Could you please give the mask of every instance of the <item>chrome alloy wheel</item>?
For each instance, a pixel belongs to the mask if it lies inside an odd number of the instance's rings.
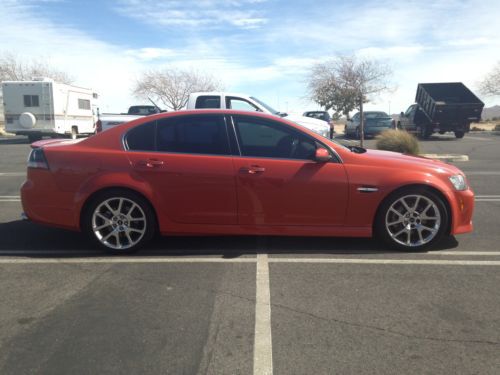
[[[420,195],[406,195],[394,201],[387,211],[385,218],[385,223],[386,229],[392,240],[401,245],[408,247],[417,247],[428,243],[433,240],[439,231],[441,223],[441,214],[435,202],[426,196]]]
[[[124,250],[132,247],[141,241],[146,232],[147,226],[147,218],[142,208],[136,203],[128,198],[120,197],[114,197],[106,200],[99,204],[95,209],[92,215],[92,229],[97,239],[106,247],[116,250]]]

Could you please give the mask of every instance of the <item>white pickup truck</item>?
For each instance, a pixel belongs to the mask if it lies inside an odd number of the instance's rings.
[[[330,126],[326,121],[298,115],[290,115],[277,111],[268,105],[256,98],[248,95],[222,92],[197,92],[190,94],[186,108],[187,110],[198,109],[229,109],[249,111],[256,111],[283,117],[315,132],[325,137],[329,138],[330,134]]]
[[[128,113],[115,114],[109,113],[105,113],[99,114],[97,123],[96,124],[96,132],[98,133],[106,130],[120,124],[134,120],[138,118],[162,112],[158,107],[150,105],[136,105],[129,107]]]

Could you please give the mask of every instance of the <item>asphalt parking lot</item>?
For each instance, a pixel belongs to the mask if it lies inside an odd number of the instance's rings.
[[[81,234],[44,227],[20,220],[19,186],[23,182],[29,145],[23,138],[0,138],[0,358],[0,374],[85,374],[108,373],[175,374],[500,374],[500,230],[500,136],[490,133],[471,133],[460,141],[451,136],[435,136],[420,144],[424,152],[466,154],[470,160],[456,163],[467,175],[477,197],[473,233],[448,239],[426,253],[401,253],[390,250],[373,240],[359,239],[253,237],[233,238],[159,238],[146,250],[134,256],[108,258],[91,247]],[[367,147],[374,147],[374,140],[368,140]]]

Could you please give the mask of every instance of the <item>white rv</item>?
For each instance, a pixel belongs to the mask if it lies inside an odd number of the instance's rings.
[[[89,134],[95,132],[94,100],[98,97],[92,90],[55,82],[46,78],[29,81],[6,81],[2,83],[5,123],[5,128],[7,132],[28,136],[31,142],[37,140],[44,136],[70,135],[74,139],[80,134]]]

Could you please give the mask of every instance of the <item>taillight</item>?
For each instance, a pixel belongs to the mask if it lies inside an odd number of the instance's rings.
[[[28,159],[28,168],[47,169],[49,169],[49,167],[42,148],[36,148],[31,151],[31,152]]]
[[[102,132],[102,123],[100,119],[98,120],[97,121],[95,125],[96,125],[96,133],[98,133]]]

